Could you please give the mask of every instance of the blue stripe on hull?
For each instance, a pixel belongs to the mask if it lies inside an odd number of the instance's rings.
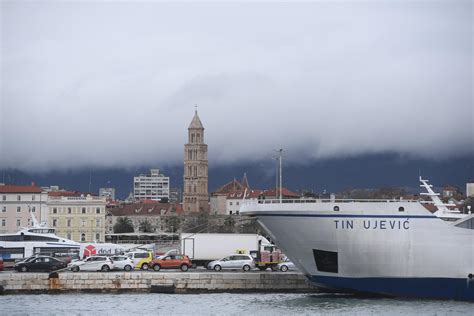
[[[469,280],[468,278],[461,279],[453,278],[356,278],[323,276],[309,276],[309,280],[312,282],[329,286],[329,287],[368,293],[383,294],[393,296],[414,297],[421,298],[444,299],[470,301],[474,301],[474,279]]]

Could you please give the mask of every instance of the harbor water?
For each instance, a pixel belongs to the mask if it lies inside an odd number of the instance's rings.
[[[0,315],[157,315],[329,315],[334,314],[343,315],[472,315],[474,308],[474,304],[466,302],[380,298],[363,298],[346,295],[330,294],[230,294],[226,293],[214,294],[194,294],[178,295],[156,294],[84,294],[72,293],[68,294],[10,295],[0,296]]]

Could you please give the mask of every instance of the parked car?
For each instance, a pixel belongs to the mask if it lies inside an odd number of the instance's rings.
[[[68,266],[73,272],[84,271],[98,271],[107,272],[114,269],[114,263],[109,257],[105,256],[92,256],[83,260],[75,261],[69,264]]]
[[[233,254],[218,260],[213,261],[208,264],[208,269],[213,269],[216,271],[220,271],[223,269],[240,269],[246,272],[250,271],[250,270],[255,268],[255,264],[254,260],[251,255],[243,254]]]
[[[24,272],[32,271],[37,272],[47,272],[54,271],[66,268],[67,264],[63,261],[49,256],[38,256],[30,260],[24,261],[19,262],[14,265],[14,269],[17,271]]]
[[[133,262],[129,257],[122,255],[118,255],[116,256],[112,256],[111,258],[114,264],[114,269],[116,270],[120,270],[131,271],[133,268]]]
[[[153,259],[153,254],[152,252],[144,251],[138,251],[134,252],[130,252],[125,254],[127,256],[132,260],[134,268],[136,268],[144,270],[148,270],[149,267],[151,262],[154,258]]]
[[[285,260],[285,261],[278,264],[277,266],[279,271],[285,272],[289,270],[297,270],[296,266],[288,259]]]
[[[0,256],[0,271],[3,271],[4,270],[4,266],[3,257]]]
[[[188,271],[188,269],[192,267],[192,262],[190,261],[188,256],[182,255],[178,255],[172,254],[174,255],[168,255],[162,258],[158,259],[156,259],[150,262],[150,266],[153,270],[158,271],[162,269],[180,269],[183,271]]]

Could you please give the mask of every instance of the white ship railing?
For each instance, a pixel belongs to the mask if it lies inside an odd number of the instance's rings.
[[[370,202],[374,203],[378,203],[382,202],[387,203],[398,203],[402,202],[421,203],[427,203],[432,204],[432,201],[413,200],[395,199],[281,199],[283,200],[275,199],[262,199],[258,200],[247,200],[242,203],[255,204],[283,204],[287,203],[292,204],[318,203],[346,203],[359,202],[370,203]]]

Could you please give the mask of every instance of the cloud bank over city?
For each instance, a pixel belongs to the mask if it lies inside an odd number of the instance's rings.
[[[441,159],[474,154],[473,110],[472,1],[436,2],[342,2],[286,3],[187,3],[57,2],[2,2],[0,149],[0,168],[14,168],[35,171],[86,167],[126,167],[142,165],[175,165],[183,163],[183,145],[187,140],[187,128],[193,116],[195,103],[205,128],[210,162],[215,165],[271,158],[276,148],[285,148],[288,161],[298,163],[318,159],[391,152],[430,159]]]

